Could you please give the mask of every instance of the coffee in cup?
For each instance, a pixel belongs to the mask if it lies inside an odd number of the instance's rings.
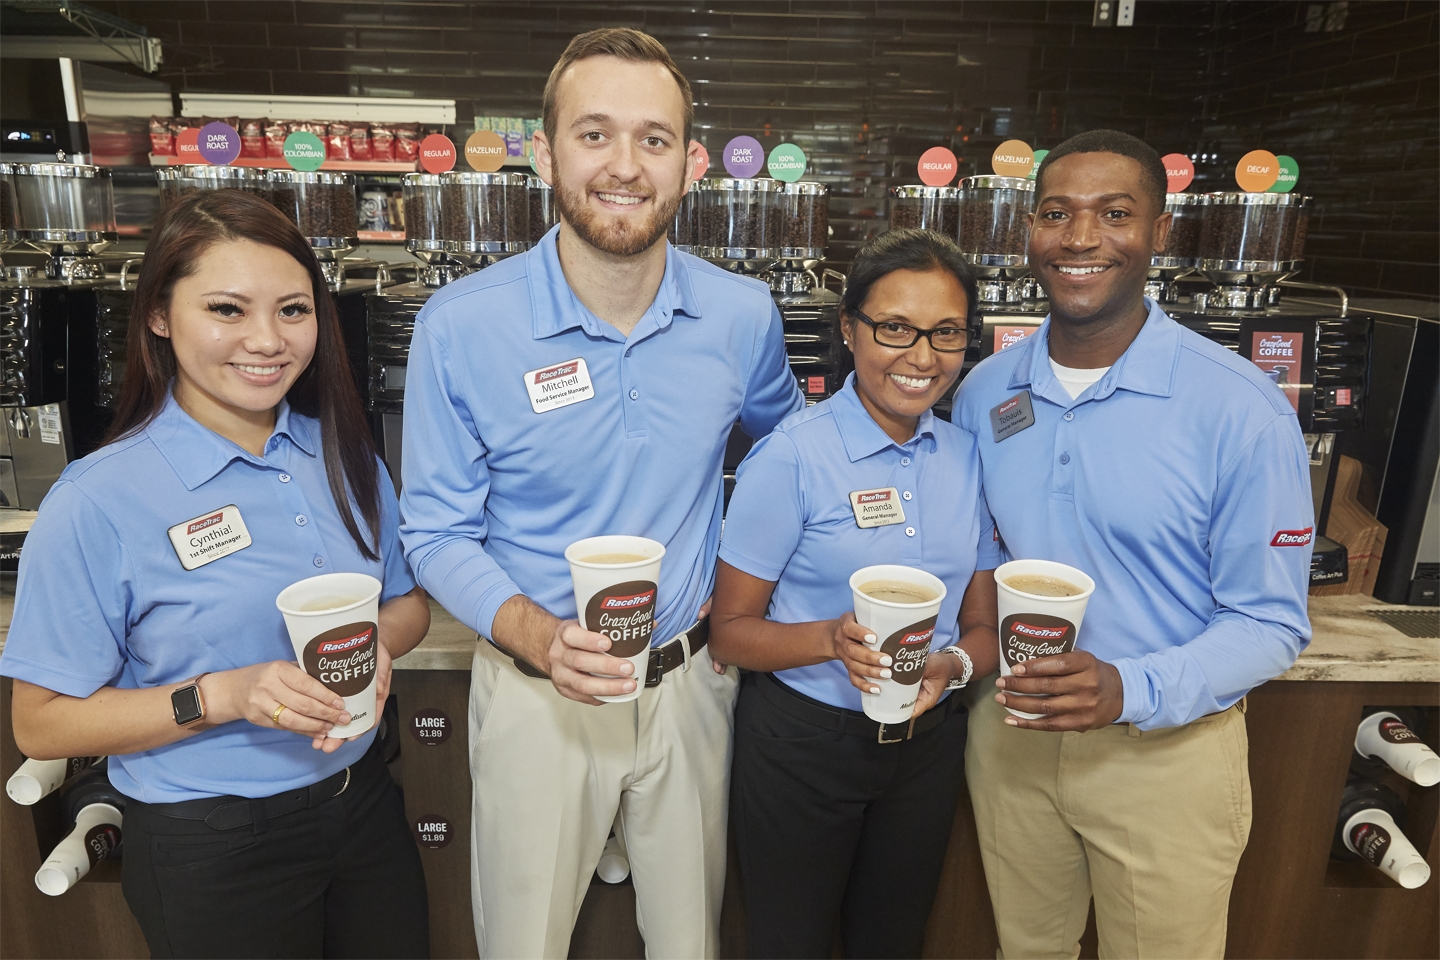
[[[639,698],[644,687],[657,611],[658,584],[665,547],[658,542],[644,537],[613,535],[588,538],[572,543],[565,552],[572,576],[578,619],[585,629],[605,635],[611,641],[610,656],[629,660],[634,668],[630,676],[595,674],[609,678],[635,679],[637,688],[629,694],[596,697],[603,702],[622,702]]]
[[[1093,578],[1073,567],[1047,560],[1014,560],[995,569],[1000,627],[1000,664],[1002,676],[1010,676],[1014,665],[1038,658],[1066,653],[1073,650],[1089,599],[1095,588]],[[1011,714],[1027,719],[1041,719],[1043,715],[1024,712],[1006,706]],[[1034,696],[1006,690],[1005,697]]]
[[[378,611],[382,582],[368,575],[355,573],[337,573],[311,577],[291,585],[280,593],[275,603],[283,615],[300,668],[345,700],[345,710],[351,714],[351,723],[331,728],[327,736],[344,739],[364,733],[377,723],[376,687],[378,676]]]
[[[946,588],[940,579],[920,569],[899,565],[874,565],[857,570],[850,578],[856,621],[871,631],[876,639],[869,647],[891,656],[891,678],[873,681],[880,690],[876,695],[862,691],[862,707],[867,716],[881,723],[894,724],[908,722],[913,714]]]

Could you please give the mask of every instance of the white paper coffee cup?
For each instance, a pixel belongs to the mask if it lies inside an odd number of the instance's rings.
[[[34,877],[37,889],[49,896],[58,896],[66,892],[88,874],[94,865],[107,857],[121,842],[123,817],[120,810],[108,803],[94,803],[83,807],[76,815],[75,828],[52,850]]]
[[[378,676],[378,611],[382,582],[372,576],[355,573],[335,573],[308,578],[283,589],[275,602],[284,617],[299,666],[307,673],[343,699],[352,719],[348,725],[332,727],[327,736],[344,739],[364,733],[377,723],[376,687]]]
[[[932,641],[940,607],[946,595],[946,587],[940,579],[922,570],[902,565],[874,565],[858,569],[849,579],[857,622],[870,630],[876,639],[867,646],[891,656],[891,678],[873,681],[881,689],[877,695],[861,691],[863,711],[868,717],[881,723],[892,724],[908,722],[913,714]],[[905,603],[879,599],[862,591],[861,587],[873,583],[897,583],[916,587],[933,597],[923,602]]]
[[[6,793],[16,803],[22,805],[32,805],[58,788],[70,777],[77,774],[97,761],[97,757],[79,757],[44,761],[26,759],[6,783]]]
[[[1430,867],[1395,823],[1390,814],[1380,808],[1367,808],[1353,815],[1345,824],[1343,835],[1344,843],[1349,850],[1380,870],[1404,888],[1413,889],[1424,885],[1430,877]]]
[[[1357,731],[1354,749],[1363,756],[1380,759],[1401,775],[1422,786],[1431,786],[1440,781],[1440,758],[1394,713],[1383,711],[1364,717]]]
[[[1094,580],[1082,571],[1065,564],[1043,560],[1014,560],[1001,565],[994,572],[998,599],[1000,662],[1002,676],[1011,676],[1013,665],[1040,657],[1062,654],[1074,649],[1089,599],[1095,588]],[[1006,584],[1006,579],[1017,576],[1040,576],[1067,582],[1082,589],[1081,594],[1065,597],[1039,596],[1014,589]],[[1043,715],[1024,712],[1006,706],[1011,714],[1026,719],[1041,719]],[[1007,690],[1004,697],[1032,696]]]
[[[658,584],[665,547],[657,541],[642,537],[613,535],[588,538],[572,543],[564,552],[570,567],[579,622],[585,629],[606,635],[613,643],[608,655],[631,661],[636,688],[629,694],[596,697],[603,702],[624,702],[638,698],[643,690],[657,613]],[[640,558],[624,562],[596,562],[593,558],[620,556]]]

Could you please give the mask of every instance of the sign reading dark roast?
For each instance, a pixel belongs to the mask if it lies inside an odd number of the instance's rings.
[[[454,825],[448,818],[437,815],[429,815],[418,818],[413,825],[417,843],[424,847],[432,849],[440,849],[449,845],[454,836]]]
[[[305,645],[303,666],[307,673],[341,697],[354,696],[364,691],[373,679],[377,664],[376,653],[376,624],[369,622],[358,622],[345,625],[317,635]]]
[[[890,655],[892,661],[891,678],[896,684],[909,685],[918,683],[923,675],[938,617],[932,616],[914,624],[905,627],[886,638],[880,649],[882,653]]]
[[[601,590],[593,595],[586,606],[586,623],[591,629],[608,637],[613,643],[608,655],[621,658],[634,657],[649,646],[654,627],[654,616],[657,587],[653,581],[636,581],[619,583]]]
[[[1033,659],[1065,653],[1073,649],[1076,633],[1075,625],[1066,619],[1038,613],[1018,613],[1004,618],[1001,625],[1002,651],[1008,665],[1012,667]]]
[[[438,708],[423,708],[416,711],[412,717],[410,732],[417,741],[430,745],[437,745],[445,742],[451,736],[452,724],[447,714]]]

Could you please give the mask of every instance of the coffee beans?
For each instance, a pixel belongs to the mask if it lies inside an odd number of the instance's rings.
[[[404,221],[407,241],[417,242],[427,249],[438,249],[443,241],[440,212],[441,181],[438,175],[422,173],[413,173],[402,176],[402,194],[404,209]]]
[[[219,166],[204,164],[194,164],[159,168],[156,172],[161,200],[161,210],[166,209],[186,196],[197,192],[221,189],[237,189],[257,196],[268,201],[271,193],[269,181],[265,169]]]
[[[299,228],[301,234],[309,238],[351,238],[357,235],[358,223],[354,178],[347,174],[273,170],[270,175],[271,202]]]
[[[10,183],[6,180],[0,180],[0,231],[18,228],[13,191]]]
[[[909,185],[893,189],[890,216],[890,229],[924,229],[943,234],[953,240],[959,237],[960,220],[959,189],[952,187],[936,187]]]
[[[554,192],[552,188],[538,177],[530,177],[528,185],[529,195],[529,239],[532,244],[539,242],[556,221],[556,212]]]
[[[697,243],[699,208],[698,184],[692,184],[691,189],[682,197],[670,230],[670,241],[677,247],[689,252]]]
[[[699,246],[710,252],[705,255],[724,258],[736,256],[776,257],[783,238],[782,213],[778,200],[782,184],[773,180],[712,179],[702,181],[699,190]]]
[[[1212,195],[1203,219],[1200,246],[1200,258],[1211,261],[1241,261],[1276,263],[1298,259],[1303,253],[1305,234],[1308,230],[1308,212],[1305,208],[1308,198],[1287,194],[1224,193]]]
[[[491,250],[490,245],[527,244],[530,231],[530,203],[527,179],[524,175],[497,173],[452,173],[442,174],[441,207],[442,232],[446,241],[460,243],[463,251],[476,252],[476,245],[483,247],[479,252],[503,252],[497,247]]]
[[[805,182],[787,184],[780,198],[782,213],[782,255],[793,257],[823,257],[828,238],[828,188],[821,184]]]
[[[962,252],[973,257],[1025,257],[1028,237],[1028,216],[1032,209],[1034,185],[1032,181],[1016,178],[992,176],[976,176],[962,180],[960,190],[960,226],[959,245]]]

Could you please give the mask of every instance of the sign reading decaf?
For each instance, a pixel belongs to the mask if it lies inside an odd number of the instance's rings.
[[[452,724],[447,714],[437,708],[423,708],[416,711],[412,718],[410,729],[412,736],[419,742],[430,745],[438,745],[448,740],[452,731]]]
[[[1350,830],[1350,842],[1357,853],[1366,861],[1378,867],[1382,864],[1387,849],[1393,840],[1385,828],[1375,823],[1361,821]]]
[[[1420,738],[1401,720],[1392,717],[1382,719],[1378,726],[1378,732],[1382,739],[1388,742],[1398,744],[1421,743]]]
[[[883,654],[888,654],[892,659],[891,678],[894,682],[905,685],[917,684],[922,677],[937,622],[937,616],[933,616],[903,628],[886,638],[880,649]]]
[[[440,849],[449,845],[454,836],[454,826],[448,818],[437,815],[428,815],[417,819],[413,825],[416,840],[419,845],[432,849]]]
[[[1065,653],[1073,649],[1076,632],[1073,622],[1062,618],[1036,613],[1019,613],[1004,618],[1001,625],[1002,652],[1008,665],[1013,666],[1033,659]]]
[[[369,622],[355,622],[321,633],[306,644],[303,659],[306,672],[340,697],[354,696],[364,691],[374,677],[377,665],[376,648],[376,624]]]
[[[119,827],[108,823],[99,823],[86,832],[84,839],[84,845],[89,863],[93,867],[101,861],[109,857],[120,844],[122,835]]]
[[[593,595],[587,604],[585,622],[588,629],[605,635],[613,643],[608,655],[621,658],[634,657],[649,646],[654,627],[654,617],[657,588],[655,582],[637,580],[620,583],[603,589]]]

